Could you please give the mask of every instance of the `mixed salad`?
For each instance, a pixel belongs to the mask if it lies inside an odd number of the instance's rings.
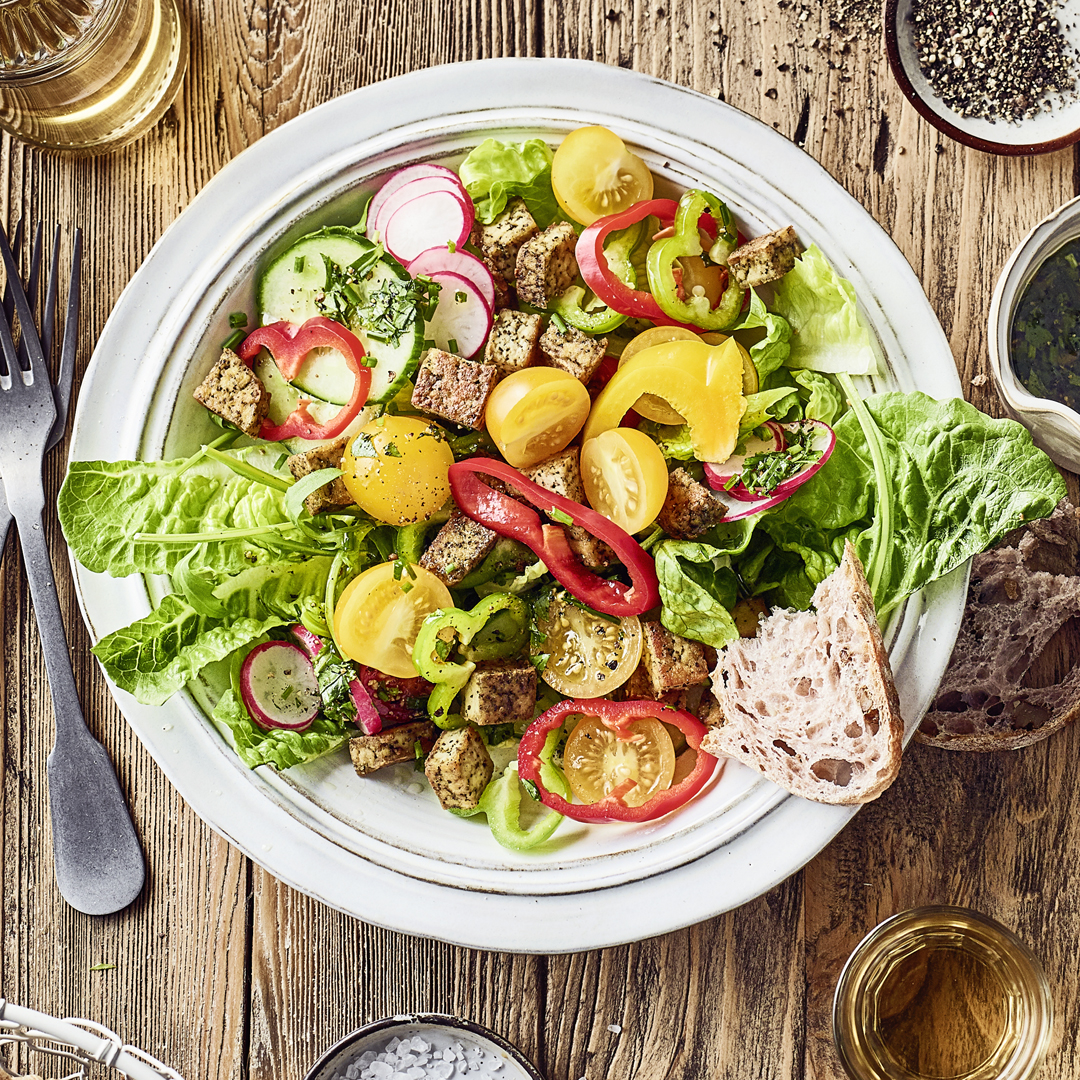
[[[612,131],[594,127],[571,132],[554,152],[544,141],[481,143],[455,170],[425,163],[395,172],[368,200],[359,223],[316,230],[267,263],[258,281],[256,310],[231,315],[232,335],[196,393],[222,431],[185,460],[72,463],[59,499],[60,520],[73,553],[92,572],[168,575],[173,589],[150,615],[103,638],[93,649],[113,683],[145,703],[160,704],[211,665],[226,664],[231,676],[212,715],[247,765],[285,769],[347,747],[361,776],[390,765],[423,770],[442,806],[460,816],[485,815],[498,842],[522,851],[544,843],[565,815],[587,822],[654,820],[681,807],[707,784],[721,763],[698,748],[711,710],[708,676],[716,654],[773,607],[805,608],[851,539],[865,567],[881,622],[906,598],[1026,520],[1049,514],[1065,491],[1059,474],[1021,426],[915,392],[860,395],[853,378],[878,372],[878,358],[849,283],[789,228],[747,241],[724,202],[710,190],[688,190],[678,201],[655,197],[650,169]]]

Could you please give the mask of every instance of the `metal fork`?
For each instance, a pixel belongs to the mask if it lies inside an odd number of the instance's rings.
[[[141,891],[145,878],[144,860],[125,801],[107,753],[88,730],[79,704],[52,568],[42,526],[44,499],[41,464],[59,414],[42,346],[5,231],[0,226],[0,249],[20,331],[20,351],[16,350],[10,318],[0,319],[0,347],[8,373],[0,377],[0,471],[10,511],[17,524],[53,700],[57,740],[47,762],[56,877],[61,894],[74,908],[89,914],[106,914],[125,908]],[[75,269],[68,300],[68,319],[78,319],[78,273]],[[75,264],[81,255],[81,235],[76,233]],[[28,366],[24,372],[18,353],[24,351]],[[55,286],[56,274],[50,277],[50,289]]]

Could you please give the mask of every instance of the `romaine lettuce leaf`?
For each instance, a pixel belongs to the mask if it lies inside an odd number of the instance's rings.
[[[542,139],[535,138],[519,144],[503,143],[490,137],[473,149],[460,166],[459,176],[475,204],[479,222],[490,224],[504,210],[509,199],[518,195],[523,199],[538,226],[544,229],[561,215],[551,185],[552,151]]]
[[[791,327],[790,352],[784,363],[788,368],[807,368],[821,372],[844,372],[854,375],[872,374],[878,372],[878,362],[869,331],[859,315],[854,288],[849,281],[839,277],[817,246],[812,244],[796,261],[795,267],[774,285],[774,306]]]
[[[206,615],[178,594],[167,595],[157,609],[142,619],[103,638],[92,650],[113,682],[145,704],[160,705],[207,665],[225,658],[238,649],[251,644],[272,629],[299,620],[306,598],[324,596],[331,559],[321,556],[302,563],[282,562],[252,567],[222,582],[211,594],[221,604],[221,615]]]
[[[149,462],[72,462],[58,497],[58,513],[66,540],[77,560],[90,570],[120,577],[135,573],[170,573],[191,548],[134,541],[135,534],[189,533],[248,528],[288,521],[282,493],[238,475],[218,462],[205,459],[185,470],[185,460]],[[208,543],[196,566],[230,574],[267,558],[267,552],[243,540]]]

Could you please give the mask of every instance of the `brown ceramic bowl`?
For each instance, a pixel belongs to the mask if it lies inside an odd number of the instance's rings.
[[[1080,141],[1080,97],[1016,123],[961,116],[936,95],[920,67],[911,16],[915,0],[885,0],[883,20],[886,49],[891,69],[903,93],[919,113],[940,132],[952,139],[983,152],[1005,155],[1029,155],[1057,150]],[[1080,0],[1065,0],[1058,15],[1065,37],[1076,47],[1080,42]]]

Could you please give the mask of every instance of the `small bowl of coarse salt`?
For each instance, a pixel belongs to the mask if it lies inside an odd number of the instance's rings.
[[[406,1014],[386,1018],[363,1025],[329,1048],[310,1069],[304,1080],[544,1080],[523,1054],[499,1035],[474,1022],[440,1014]]]
[[[943,134],[963,144],[988,153],[1020,155],[1054,151],[1080,140],[1080,0],[886,0],[883,22],[887,57],[900,88],[917,111]]]

